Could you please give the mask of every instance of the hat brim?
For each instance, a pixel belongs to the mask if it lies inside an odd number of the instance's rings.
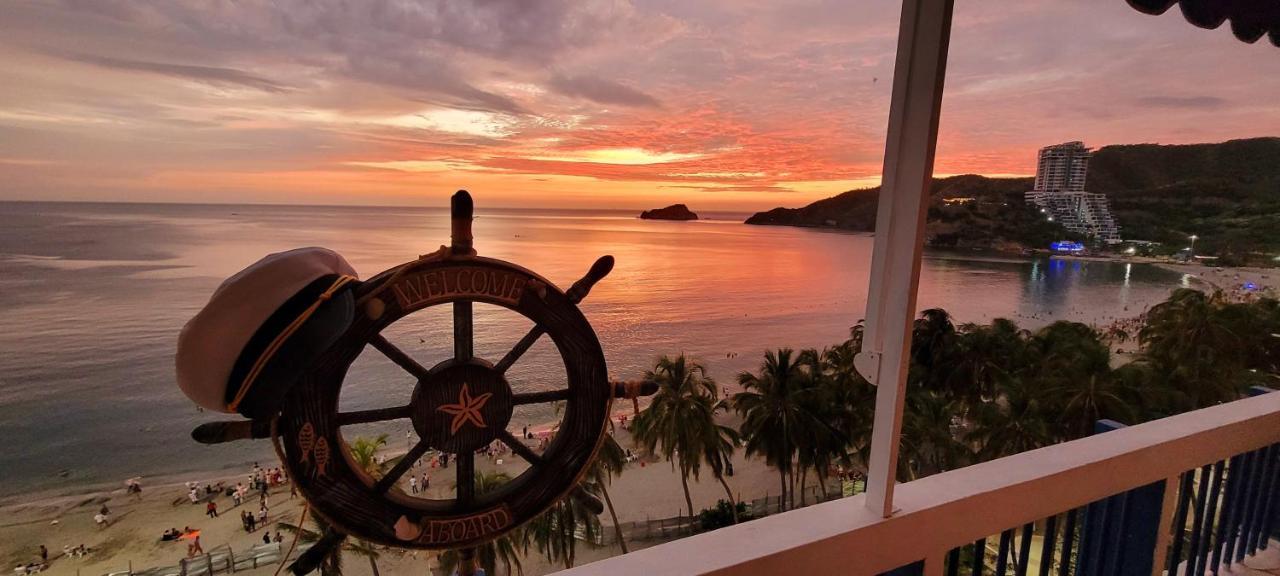
[[[288,393],[306,371],[318,361],[351,325],[354,317],[355,306],[353,290],[343,289],[322,303],[300,327],[285,340],[270,358],[266,360],[252,387],[235,409],[241,414],[252,419],[269,418],[278,413]]]

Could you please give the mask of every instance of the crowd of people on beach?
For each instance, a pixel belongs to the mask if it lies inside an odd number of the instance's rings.
[[[232,508],[244,507],[252,498],[251,494],[257,494],[258,508],[256,512],[249,509],[241,510],[239,516],[244,532],[251,533],[264,528],[263,543],[280,542],[283,538],[277,530],[273,539],[268,529],[270,489],[288,484],[288,479],[283,469],[279,467],[264,469],[255,462],[245,480],[236,482],[235,486],[228,486],[223,482],[202,485],[196,482],[187,482],[188,498],[192,505],[204,503],[206,516],[211,520],[219,518],[220,512],[217,497],[224,496],[231,499]],[[162,534],[161,541],[189,540],[187,554],[188,559],[205,553],[200,541],[200,530],[187,527],[182,530],[171,529]],[[291,485],[290,498],[296,497],[296,492]]]
[[[33,560],[15,567],[15,573],[30,574],[41,572],[49,567],[50,558],[48,548],[42,543],[38,548],[38,560]],[[94,514],[93,519],[96,526],[100,531],[111,526],[113,518],[111,510],[105,501]],[[93,549],[82,543],[73,546],[65,543],[62,548],[62,557],[69,558],[81,558],[89,554]],[[142,490],[139,478],[131,478],[125,482],[126,493],[140,500]],[[59,520],[54,520],[53,524],[60,524]]]
[[[36,555],[37,559],[21,564],[17,565],[14,570],[15,574],[32,574],[42,572],[50,567],[50,557],[48,549],[45,545],[41,544],[38,548]],[[81,558],[92,552],[91,548],[82,543],[75,546],[65,545],[62,548],[62,557],[69,558]]]
[[[236,482],[235,486],[229,486],[223,481],[203,484],[191,481],[185,483],[187,490],[187,499],[193,505],[204,504],[206,516],[211,520],[219,518],[221,510],[217,499],[221,496],[230,498],[232,509],[247,506],[253,495],[257,495],[257,512],[244,508],[239,515],[243,530],[248,534],[267,528],[269,519],[270,492],[272,488],[289,484],[287,475],[281,466],[265,469],[255,462],[245,480]],[[174,528],[165,531],[161,536],[161,541],[188,540],[187,558],[205,554],[200,541],[200,530],[188,526],[181,530]],[[282,537],[277,530],[274,538],[268,529],[263,535],[263,544],[282,541]],[[296,497],[296,489],[290,484],[290,498]],[[104,507],[103,514],[108,513]]]

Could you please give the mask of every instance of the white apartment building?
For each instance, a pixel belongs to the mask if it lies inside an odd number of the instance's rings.
[[[1080,140],[1042,148],[1039,153],[1034,189],[1025,194],[1026,200],[1039,207],[1048,219],[1059,223],[1069,231],[1082,234],[1099,241],[1112,244],[1121,242],[1119,228],[1111,214],[1107,197],[1103,194],[1086,192],[1085,185],[1090,152]]]

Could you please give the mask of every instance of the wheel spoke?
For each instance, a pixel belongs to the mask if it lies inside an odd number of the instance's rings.
[[[425,380],[429,371],[408,355],[402,351],[380,334],[375,334],[370,338],[369,343],[403,369],[419,380]]]
[[[378,494],[384,493],[394,485],[414,464],[419,459],[426,453],[429,448],[428,444],[425,440],[421,440],[403,456],[403,458],[374,485],[373,490]]]
[[[582,301],[587,295],[595,284],[608,275],[614,265],[614,260],[612,256],[603,256],[596,261],[586,275],[573,284],[566,293],[568,300],[575,305]],[[545,332],[541,327],[535,325],[495,366],[495,370],[500,373],[505,373],[538,339]],[[455,318],[458,310],[455,306]]]
[[[508,431],[504,430],[499,434],[499,439],[529,463],[534,466],[541,465],[545,460],[525,444],[522,440],[515,437]]]
[[[494,369],[499,373],[504,373],[546,332],[539,326],[535,326],[495,365]]]
[[[470,360],[473,356],[473,306],[471,301],[458,301],[453,303],[454,353],[456,361],[463,362]]]
[[[405,406],[337,413],[337,424],[340,426],[378,422],[406,418],[410,418],[412,411],[412,406]]]
[[[568,388],[564,389],[514,394],[513,397],[513,405],[519,405],[536,404],[567,400],[571,394]]]
[[[475,483],[474,452],[466,451],[456,455],[456,499],[459,505],[468,506],[474,501],[475,493]]]

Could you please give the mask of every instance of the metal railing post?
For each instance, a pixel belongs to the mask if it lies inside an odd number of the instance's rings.
[[[1156,555],[1162,518],[1166,510],[1165,493],[1166,479],[1130,490],[1090,504],[1086,510],[1077,573],[1101,576],[1151,576],[1162,559]],[[1095,435],[1126,427],[1126,425],[1110,420],[1099,420],[1095,426]],[[1137,551],[1150,551],[1149,555]]]

